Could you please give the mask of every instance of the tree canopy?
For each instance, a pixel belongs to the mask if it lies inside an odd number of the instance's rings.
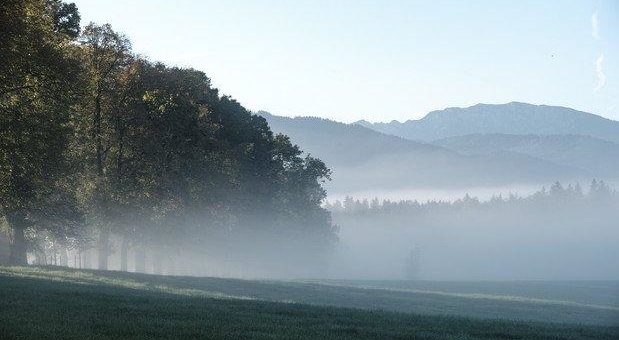
[[[77,6],[56,0],[4,1],[0,8],[0,51],[3,61],[0,66],[0,214],[8,221],[12,239],[11,263],[26,264],[26,250],[34,251],[42,238],[62,248],[81,254],[91,248],[97,250],[98,268],[107,269],[109,256],[120,248],[122,268],[126,269],[127,249],[132,248],[136,258],[136,268],[141,267],[145,254],[150,248],[165,249],[152,256],[154,265],[184,252],[201,255],[240,239],[252,240],[272,251],[285,243],[301,250],[304,244],[326,248],[335,241],[335,228],[331,223],[330,214],[320,206],[326,195],[321,183],[329,179],[330,171],[322,161],[305,155],[287,136],[273,134],[264,118],[250,112],[234,99],[221,95],[204,73],[193,69],[173,67],[150,61],[133,53],[128,39],[108,25],[89,24],[81,31]],[[242,241],[234,251],[241,257],[256,255],[244,254]]]

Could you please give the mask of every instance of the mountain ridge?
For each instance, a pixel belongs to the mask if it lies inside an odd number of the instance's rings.
[[[299,145],[310,154],[323,160],[333,171],[333,181],[327,185],[330,192],[344,193],[367,188],[373,189],[459,187],[476,186],[488,186],[508,184],[545,183],[557,180],[588,177],[592,174],[585,171],[523,154],[515,154],[507,152],[490,155],[466,155],[439,145],[415,141],[383,133],[355,124],[346,124],[322,118],[308,117],[297,117],[293,118],[277,116],[266,112],[257,112],[265,118],[273,131],[289,136],[294,144]]]
[[[558,164],[582,169],[598,176],[616,176],[619,172],[619,144],[590,136],[576,135],[543,135],[479,134],[473,134],[462,136],[450,137],[433,141],[433,144],[442,146],[466,155],[490,155],[499,152],[512,152],[542,159]]]
[[[301,146],[311,144],[309,153],[323,155],[321,159],[331,164],[337,164],[354,165],[376,156],[381,156],[414,150],[425,152],[432,152],[455,153],[454,151],[432,144],[409,140],[398,136],[394,136],[353,124],[348,124],[324,118],[308,116],[289,117],[277,116],[265,111],[255,112],[266,119],[273,131],[283,133],[289,136],[294,143]],[[346,156],[329,157],[327,150],[337,147],[349,152]],[[334,139],[346,132],[350,135],[349,140],[334,143]],[[363,150],[363,154],[350,154],[350,151]]]
[[[512,102],[505,104],[478,104],[464,108],[454,107],[432,111],[422,118],[417,120],[408,120],[404,122],[394,121],[387,123],[372,123],[362,120],[354,123],[374,130],[408,139],[428,142],[439,139],[478,133],[529,134],[575,134],[593,137],[619,143],[619,122],[590,113],[560,106],[538,105],[519,102]]]

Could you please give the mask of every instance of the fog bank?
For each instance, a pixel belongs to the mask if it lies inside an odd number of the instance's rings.
[[[484,202],[468,196],[452,202],[433,201],[422,203],[407,201],[355,200],[349,197],[343,202],[332,203],[328,207],[333,213],[333,221],[340,226],[338,256],[332,264],[330,276],[363,279],[496,280],[512,280],[619,279],[619,246],[619,195],[607,187],[595,185],[585,194],[579,187],[555,185],[549,189],[526,196],[496,197]]]

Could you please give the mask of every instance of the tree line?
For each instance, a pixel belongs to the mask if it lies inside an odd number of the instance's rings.
[[[606,206],[615,204],[619,204],[619,193],[603,181],[593,179],[586,192],[579,183],[566,185],[556,182],[548,188],[544,187],[529,196],[520,196],[512,193],[506,197],[502,195],[495,195],[486,201],[482,201],[478,198],[467,194],[463,197],[452,201],[446,200],[430,200],[423,202],[416,200],[395,200],[374,198],[370,200],[366,199],[356,199],[348,195],[342,200],[326,201],[324,207],[335,215],[358,216],[385,216],[397,214],[410,215],[422,214],[437,215],[450,211],[460,211],[480,209],[516,208],[535,210],[550,204],[558,206],[570,204],[586,204]]]
[[[250,112],[232,98],[220,94],[203,72],[188,68],[171,67],[145,59],[132,52],[130,40],[107,25],[88,24],[81,30],[77,6],[56,0],[6,0],[0,4],[0,200],[0,224],[4,224],[10,235],[10,264],[27,264],[27,254],[51,242],[56,250],[82,252],[93,248],[97,254],[97,268],[106,270],[112,252],[119,252],[121,269],[127,270],[129,249],[133,253],[136,270],[143,270],[147,248],[163,249],[156,257],[190,250],[203,255],[214,241],[222,242],[246,235],[276,235],[280,241],[271,241],[271,246],[287,242],[300,246],[308,243],[327,248],[336,238],[329,212],[320,206],[326,194],[321,183],[329,179],[330,171],[320,159],[307,156],[284,135],[272,133],[265,119]]]

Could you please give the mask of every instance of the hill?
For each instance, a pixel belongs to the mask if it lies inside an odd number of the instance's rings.
[[[612,306],[501,295],[496,290],[523,293],[523,287],[534,296],[542,291],[551,291],[556,295],[559,288],[569,296],[588,284],[594,294],[609,294],[616,288],[614,283],[550,284],[543,289],[543,283],[518,283],[509,289],[486,282],[479,286],[455,283],[436,283],[444,291],[432,292],[403,282],[315,282],[261,281],[209,278],[163,276],[104,271],[78,270],[55,267],[0,267],[0,333],[3,339],[85,339],[169,339],[192,338],[227,339],[400,339],[421,337],[425,339],[490,339],[503,338],[534,339],[612,339],[618,336],[617,309]],[[505,317],[522,321],[499,319]]]
[[[476,186],[491,186],[508,184],[541,183],[591,176],[585,171],[557,164],[523,154],[506,153],[497,153],[490,155],[464,155],[440,146],[419,142],[381,133],[356,124],[346,124],[316,117],[302,117],[292,118],[277,116],[264,112],[258,112],[265,118],[273,131],[288,135],[294,143],[300,146],[309,153],[325,161],[333,171],[333,181],[326,186],[331,194],[344,194],[361,190],[387,190],[413,188],[460,188]]]
[[[479,104],[466,108],[451,108],[430,112],[422,119],[403,122],[393,121],[389,123],[371,123],[364,121],[357,122],[357,124],[385,133],[413,140],[428,141],[450,137],[474,134],[523,134],[553,135],[574,134],[593,137],[619,143],[619,122],[611,120],[592,114],[563,107],[511,102],[513,103],[495,105],[487,104]]]
[[[468,155],[490,155],[509,152],[530,156],[549,161],[558,164],[581,169],[597,176],[606,177],[616,177],[619,173],[619,144],[592,137],[579,135],[520,135],[498,134],[475,134],[446,138],[434,141],[431,143]]]
[[[326,119],[314,117],[299,117],[291,118],[273,115],[263,110],[257,113],[266,119],[271,129],[276,132],[283,133],[291,137],[292,141],[305,149],[309,153],[318,157],[329,165],[334,166],[350,166],[362,164],[373,158],[394,154],[410,153],[452,155],[453,152],[438,146],[417,142],[394,136],[381,133],[358,125],[342,123]]]

